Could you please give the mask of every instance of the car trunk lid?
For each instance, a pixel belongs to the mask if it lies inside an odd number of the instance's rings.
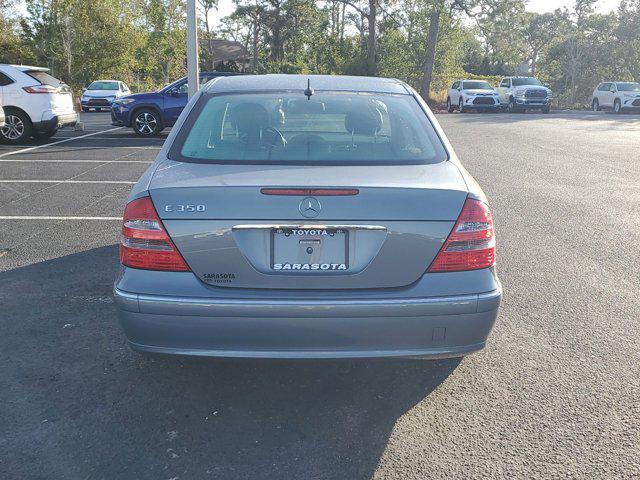
[[[422,165],[368,166],[330,166],[222,165],[165,161],[157,169],[148,188],[157,211],[177,247],[195,274],[206,283],[225,287],[318,289],[399,287],[410,284],[422,276],[436,255],[456,221],[467,195],[467,188],[457,167],[451,161]],[[264,189],[302,189],[294,194],[264,194]],[[331,194],[335,188],[355,190],[357,194]],[[329,191],[313,196],[311,189],[324,189]]]

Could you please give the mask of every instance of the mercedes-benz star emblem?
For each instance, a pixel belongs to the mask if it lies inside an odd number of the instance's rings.
[[[299,210],[302,215],[307,218],[312,218],[318,216],[322,208],[320,202],[316,198],[312,197],[305,197],[299,205]]]

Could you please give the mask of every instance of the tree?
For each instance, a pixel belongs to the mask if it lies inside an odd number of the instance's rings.
[[[529,12],[523,12],[520,34],[527,44],[528,50],[528,59],[530,62],[531,74],[536,75],[538,62],[541,51],[545,48],[556,38],[562,20],[556,15],[552,13],[541,14]]]
[[[366,73],[372,76],[376,75],[377,71],[376,55],[377,39],[377,19],[380,5],[379,0],[366,0],[366,3],[358,0],[338,0],[352,8],[366,20]],[[360,31],[364,34],[365,30],[363,29]]]
[[[208,60],[206,63],[210,70],[215,70],[215,62],[213,44],[213,36],[214,38],[209,19],[209,15],[211,11],[217,9],[218,0],[198,0],[199,5],[200,5],[204,22],[205,30],[206,60]]]
[[[431,86],[436,57],[436,52],[440,27],[440,22],[443,15],[448,11],[450,18],[455,10],[459,10],[471,15],[471,9],[475,4],[475,0],[434,0],[431,6],[428,35],[425,51],[422,80],[420,86],[420,93],[423,98],[427,99],[430,95]]]

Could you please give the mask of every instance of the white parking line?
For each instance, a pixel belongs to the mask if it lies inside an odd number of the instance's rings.
[[[109,164],[117,163],[150,164],[154,161],[134,160],[99,160],[77,159],[64,159],[60,160],[52,159],[0,159],[0,163],[111,163]]]
[[[163,147],[161,145],[155,146],[141,146],[137,147],[133,146],[90,146],[66,146],[63,148],[50,150],[48,153],[61,153],[70,151],[75,150],[106,150],[104,149],[113,150],[125,149],[142,150],[159,150]],[[23,150],[7,152],[7,153],[0,155],[2,157],[11,154],[11,155],[20,154],[27,152],[27,154],[34,154],[28,151],[29,149],[23,149]],[[47,147],[54,144],[38,146],[38,148],[43,147]],[[36,148],[35,146],[30,148]]]
[[[164,142],[165,138],[151,138],[143,137],[121,136],[113,136],[111,137],[94,137],[93,140],[125,140],[130,141],[128,140],[150,141],[160,141]],[[69,136],[69,137],[56,136],[56,138],[65,139],[72,139],[78,137],[73,137]],[[101,133],[103,132],[98,132]]]
[[[118,130],[124,127],[116,127],[114,128],[100,131],[79,136],[71,138],[68,138],[47,144],[41,145],[36,146],[8,152],[0,154],[0,158],[39,149],[67,142],[97,135],[103,133]]]
[[[102,217],[80,216],[0,216],[0,220],[100,220],[117,221],[121,221],[123,217]]]
[[[135,181],[119,181],[97,180],[48,180],[14,179],[1,179],[0,183],[54,183],[87,184],[135,184]]]

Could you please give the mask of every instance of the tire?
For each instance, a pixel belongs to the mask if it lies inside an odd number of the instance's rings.
[[[58,130],[56,129],[52,129],[54,130],[50,130],[42,132],[34,131],[33,133],[33,137],[38,140],[46,140],[52,137],[56,134]]]
[[[448,113],[452,113],[455,109],[455,107],[451,104],[451,100],[448,96],[447,99],[447,111]]]
[[[86,107],[82,107],[82,111],[85,112],[90,112],[90,108]]]
[[[10,144],[19,144],[28,140],[32,136],[33,128],[30,119],[24,112],[12,109],[5,109],[5,126],[0,129],[0,142]]]
[[[592,110],[595,112],[600,111],[601,109],[599,105],[599,100],[596,98],[594,98],[592,102]]]
[[[550,111],[550,106],[546,106],[541,109],[541,110],[543,114],[548,114]]]
[[[621,103],[619,99],[616,99],[614,102],[613,109],[614,113],[618,114],[622,113],[622,108]]]
[[[144,108],[136,111],[133,117],[132,126],[136,134],[142,137],[150,137],[157,136],[163,129],[160,116],[155,110]]]
[[[458,106],[460,113],[465,113],[466,111],[465,107],[463,105],[463,100],[464,99],[460,98]]]
[[[516,100],[512,97],[509,98],[509,102],[507,108],[507,109],[509,113],[519,113],[522,111],[516,107],[515,101]]]

